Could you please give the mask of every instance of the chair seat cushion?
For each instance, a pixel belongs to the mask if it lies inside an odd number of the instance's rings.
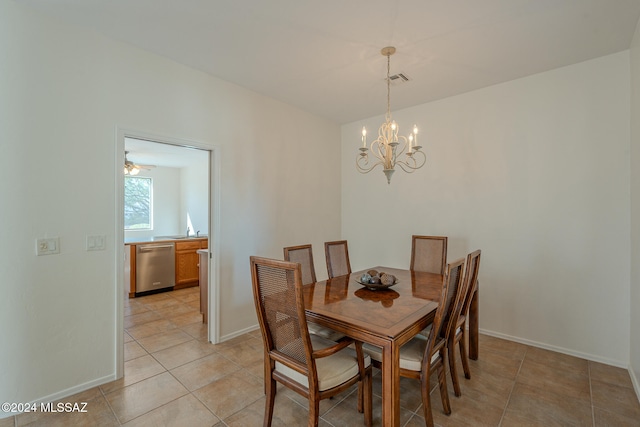
[[[336,342],[345,337],[345,335],[332,329],[321,326],[311,322],[307,323],[309,333],[315,335],[319,336],[328,340]]]
[[[330,389],[339,385],[358,375],[359,369],[357,359],[356,351],[348,347],[335,354],[325,357],[316,359],[316,365],[318,377],[319,390],[321,391]],[[308,377],[276,361],[275,369],[282,374],[307,387],[308,387]],[[317,350],[333,346],[335,342],[328,340],[316,335],[310,335],[313,348]],[[370,366],[371,360],[369,356],[365,356],[364,361],[365,367]]]
[[[428,339],[422,335],[418,334],[408,342],[403,345],[400,349],[400,368],[413,371],[422,371],[422,362]],[[364,351],[373,359],[381,363],[382,363],[382,349],[378,347],[367,344],[363,344]],[[436,352],[431,359],[432,362],[440,355]]]

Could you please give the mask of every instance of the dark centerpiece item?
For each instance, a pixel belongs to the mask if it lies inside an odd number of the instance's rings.
[[[382,272],[379,272],[375,270],[370,270],[366,273],[362,274],[359,280],[355,280],[360,284],[372,290],[386,289],[396,284],[398,279],[393,275]]]

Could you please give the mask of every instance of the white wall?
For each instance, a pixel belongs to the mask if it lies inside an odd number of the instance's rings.
[[[314,166],[340,163],[340,130],[338,125],[167,60],[46,18],[11,0],[0,0],[0,174],[0,263],[2,294],[0,301],[0,377],[0,401],[24,402],[64,395],[114,378],[115,368],[116,319],[115,314],[116,288],[116,215],[116,174],[120,173],[123,153],[116,150],[117,129],[136,130],[218,146],[221,157],[220,233],[221,333],[223,337],[256,324],[249,276],[249,255],[282,256],[282,246],[306,242],[320,245],[326,235],[340,235],[340,173]],[[61,237],[61,254],[35,257],[35,239],[45,235]],[[107,234],[107,251],[85,252],[86,234]],[[314,168],[305,163],[313,158]]]
[[[631,258],[631,278],[630,301],[630,340],[631,344],[630,353],[630,369],[636,392],[640,399],[640,20],[636,30],[630,52],[631,62]]]
[[[421,142],[428,155],[427,166],[411,175],[398,170],[388,186],[380,169],[361,176],[354,168],[363,123],[371,132],[382,123],[382,116],[342,126],[342,236],[349,240],[352,268],[359,269],[378,264],[408,268],[412,234],[449,235],[449,260],[461,257],[478,248],[482,250],[480,314],[482,330],[625,367],[629,361],[630,202],[629,197],[629,52],[624,52],[392,113],[405,134],[414,122],[421,126]]]
[[[181,210],[180,223],[180,233],[185,233],[187,228],[187,217],[191,222],[191,226],[190,233],[194,234],[199,231],[204,235],[208,234],[209,218],[208,200],[209,192],[209,151],[200,151],[201,157],[195,161],[189,166],[180,169],[181,185],[181,189],[180,206]]]
[[[133,230],[124,232],[125,239],[135,239],[153,236],[185,234],[187,227],[181,228],[181,211],[180,206],[182,182],[181,181],[181,169],[177,168],[162,167],[158,167],[147,171],[141,171],[138,176],[152,178],[152,206],[153,218],[152,220],[153,230]]]

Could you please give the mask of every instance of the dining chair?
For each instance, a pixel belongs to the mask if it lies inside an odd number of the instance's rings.
[[[412,235],[412,250],[411,255],[410,270],[424,272],[440,274],[444,274],[447,252],[447,236],[426,236]]]
[[[364,412],[365,425],[370,426],[372,421],[371,379],[372,375],[371,359],[363,354],[362,343],[349,339],[336,343],[318,336],[310,335],[308,331],[303,298],[301,264],[252,256],[250,260],[254,299],[265,350],[264,373],[266,400],[264,426],[271,426],[277,388],[276,381],[305,397],[309,400],[309,426],[318,426],[320,400],[334,396],[346,390],[354,384],[358,384],[358,412]]]
[[[462,258],[447,265],[438,307],[432,324],[428,327],[429,331],[428,337],[418,334],[408,342],[400,347],[400,376],[420,380],[425,422],[428,427],[434,427],[430,396],[429,380],[432,373],[437,372],[440,392],[444,413],[450,415],[451,409],[447,389],[446,371],[447,349],[447,334],[450,329],[450,323],[461,306],[461,296],[464,292],[464,284],[461,279],[464,262]],[[372,359],[374,366],[380,368],[382,363],[382,353],[381,348],[364,343],[363,349]]]
[[[351,273],[351,270],[348,251],[348,245],[346,240],[337,241],[325,242],[325,251],[327,270],[329,279],[334,277],[346,275]]]
[[[301,267],[302,281],[302,285],[309,285],[317,282],[316,277],[313,259],[312,248],[312,244],[307,244],[303,245],[293,246],[283,248],[284,252],[284,261],[300,263]],[[324,327],[312,322],[308,322],[307,325],[310,333],[326,338],[333,341],[338,341],[344,338],[345,335],[332,329]]]
[[[458,343],[462,362],[465,378],[471,379],[468,357],[467,340],[467,320],[470,304],[477,287],[477,281],[480,263],[481,251],[477,250],[467,255],[465,273],[463,281],[465,284],[465,292],[462,298],[461,308],[455,323],[452,323],[454,329],[449,336],[448,346],[449,366],[454,388],[454,392],[456,396],[461,396],[460,384],[457,380],[457,373],[455,357],[456,345]]]

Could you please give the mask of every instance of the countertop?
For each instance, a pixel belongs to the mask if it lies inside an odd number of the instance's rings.
[[[125,238],[124,241],[125,245],[140,244],[160,242],[171,242],[181,241],[204,240],[208,240],[208,235],[192,236],[187,237],[185,236],[179,236],[156,236],[135,238]]]

